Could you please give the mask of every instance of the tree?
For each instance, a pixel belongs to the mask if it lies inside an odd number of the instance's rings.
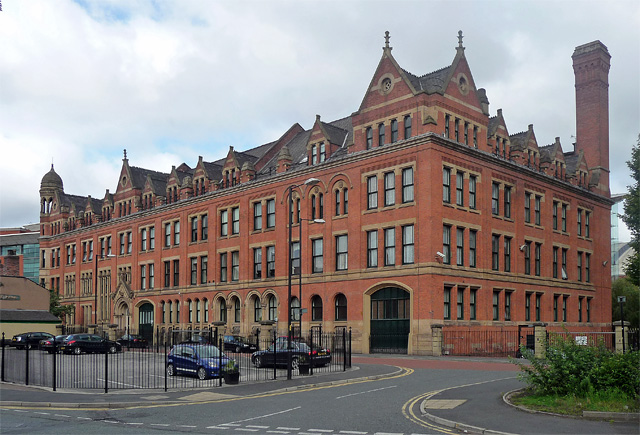
[[[61,305],[60,302],[61,299],[57,291],[53,290],[49,290],[50,292],[50,312],[57,317],[64,321],[65,315],[69,315],[73,313],[74,309],[74,305]]]
[[[626,301],[623,309],[625,322],[629,322],[631,328],[636,328],[640,327],[640,288],[628,279],[623,277],[616,280],[612,285],[612,321],[621,321],[620,305],[617,300],[618,296],[626,296]]]
[[[621,217],[631,232],[631,237],[630,246],[634,249],[634,253],[623,267],[626,274],[630,281],[638,287],[640,284],[640,135],[639,135],[637,144],[632,148],[631,159],[626,162],[631,171],[631,174],[634,184],[628,186],[628,192],[625,199],[624,206],[624,213]]]

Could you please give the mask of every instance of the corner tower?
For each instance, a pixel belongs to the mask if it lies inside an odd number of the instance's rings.
[[[572,56],[575,79],[576,99],[576,151],[583,151],[587,163],[592,174],[590,184],[595,185],[596,189],[606,196],[610,196],[609,185],[609,142],[608,75],[610,67],[610,55],[606,46],[599,41],[596,41],[576,47]]]

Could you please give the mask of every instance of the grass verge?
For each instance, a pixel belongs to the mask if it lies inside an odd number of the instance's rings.
[[[536,394],[528,390],[522,392],[514,395],[509,399],[513,404],[533,410],[541,411],[574,416],[582,416],[583,411],[616,412],[640,412],[640,400],[636,399],[631,399],[627,396],[616,391],[610,391],[598,392],[582,397],[578,397],[574,395],[561,396],[555,395],[544,395]]]

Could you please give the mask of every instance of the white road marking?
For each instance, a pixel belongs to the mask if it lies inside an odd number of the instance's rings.
[[[145,423],[137,422],[128,422],[130,423],[126,423],[124,424],[131,425],[142,425]]]
[[[87,420],[91,420],[91,418],[83,417],[75,417],[78,419]]]
[[[254,429],[240,428],[235,428],[236,431],[243,431],[254,432],[258,432],[258,429]]]
[[[13,411],[23,413],[25,413],[29,411],[21,410],[17,410],[17,409]]]
[[[381,432],[377,432],[373,435],[405,435],[402,433],[389,433]]]
[[[104,423],[118,424],[120,422],[116,421],[108,420],[103,420]]]
[[[266,429],[270,428],[268,427],[270,426],[266,426],[250,425],[245,426],[248,428]]]
[[[279,430],[290,431],[298,431],[301,429],[299,428],[282,427],[280,427],[275,428]]]
[[[167,427],[170,425],[168,424],[151,424],[149,425],[154,426]]]
[[[268,433],[285,434],[289,434],[291,432],[286,431],[270,430],[266,431]]]
[[[55,416],[60,417],[64,417],[68,418],[71,416],[60,414],[54,414]]]
[[[334,432],[333,430],[315,429],[308,429],[309,432],[324,433],[330,433]]]
[[[269,417],[289,412],[295,410],[302,408],[299,406],[294,408],[293,408],[273,413],[264,415],[236,421],[229,423],[224,423],[224,425],[234,425],[234,423],[240,423],[253,420]]]
[[[228,427],[216,426],[210,426],[205,428],[210,429],[216,429],[221,430],[219,429],[225,430],[229,429]]]
[[[353,431],[340,431],[338,432],[342,434],[359,435],[365,435],[369,432]]]
[[[195,428],[198,426],[192,425],[177,425],[177,427],[190,428]]]
[[[46,415],[50,415],[50,413],[44,412],[34,412],[37,414]]]
[[[339,399],[352,396],[374,392],[392,388],[393,388],[397,387],[395,385],[393,386],[385,387],[377,389],[370,390],[346,395],[337,397],[336,399]]]

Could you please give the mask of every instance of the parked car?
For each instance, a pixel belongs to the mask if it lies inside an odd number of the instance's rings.
[[[235,371],[239,370],[237,362],[221,353],[217,347],[212,345],[186,344],[179,344],[172,347],[168,356],[168,360],[166,369],[169,376],[175,376],[176,374],[195,375],[201,380],[213,377],[218,377],[224,375],[227,365],[231,362]]]
[[[254,343],[249,343],[246,339],[240,336],[229,335],[225,335],[223,339],[223,350],[238,353],[251,353],[257,351],[257,347]]]
[[[56,352],[58,352],[62,344],[69,335],[59,335],[57,336],[41,340],[39,344],[41,350],[46,351],[51,354],[54,352],[54,340],[55,342]]]
[[[287,355],[291,352],[292,369],[298,369],[300,361],[313,362],[313,367],[321,367],[330,363],[331,359],[330,350],[323,348],[314,348],[313,352],[307,344],[302,342],[291,342],[291,348],[287,350],[287,341],[277,341],[275,345],[272,344],[268,349],[252,353],[251,362],[257,367],[265,367],[269,366],[273,367],[275,361],[275,366],[287,366]]]
[[[52,334],[44,332],[28,332],[13,336],[10,344],[18,349],[23,349],[27,347],[30,349],[39,345],[40,341],[46,339],[54,337]]]
[[[106,339],[94,334],[71,334],[67,338],[60,347],[60,351],[66,354],[72,353],[78,355],[83,352],[90,353],[104,353],[108,352],[113,354],[122,350],[122,346],[115,341]]]
[[[140,335],[127,334],[116,340],[121,346],[131,348],[145,348],[149,345],[147,339]]]

